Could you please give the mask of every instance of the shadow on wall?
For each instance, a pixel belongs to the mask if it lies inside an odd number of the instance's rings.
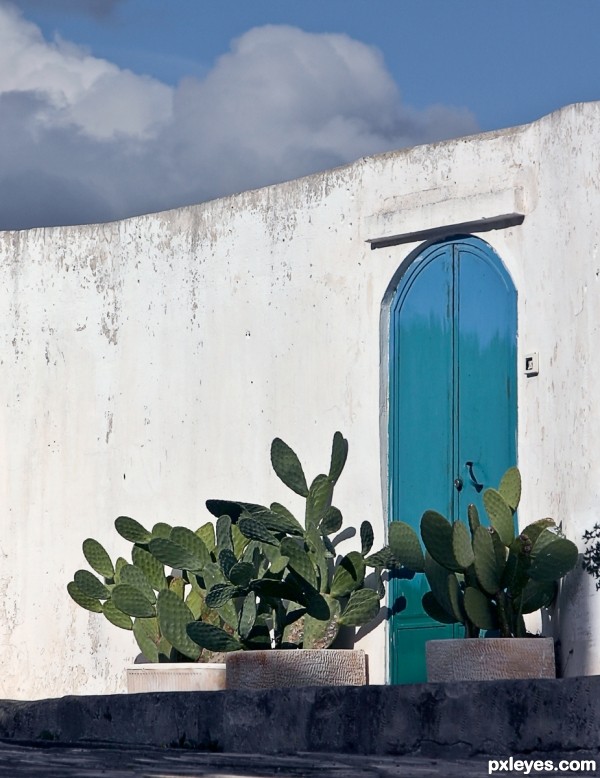
[[[594,648],[598,639],[594,629],[594,599],[600,596],[597,592],[593,577],[583,569],[583,557],[580,553],[577,566],[563,579],[555,608],[551,611],[542,611],[542,633],[555,637],[556,647],[557,677],[570,677],[600,673],[600,658]]]

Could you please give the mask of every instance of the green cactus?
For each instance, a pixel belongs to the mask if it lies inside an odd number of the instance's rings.
[[[141,570],[147,580],[155,591],[167,588],[167,582],[163,563],[154,556],[147,550],[135,544],[132,549],[132,561],[135,566]]]
[[[330,536],[343,529],[343,513],[332,504],[334,488],[347,461],[348,443],[338,431],[333,437],[328,474],[318,474],[308,486],[301,464],[292,449],[277,437],[270,448],[274,471],[289,488],[305,499],[304,527],[286,507],[274,501],[269,507],[240,501],[208,500],[206,506],[217,522],[207,522],[195,531],[159,521],[149,530],[133,518],[121,516],[114,522],[118,533],[132,544],[131,563],[120,557],[114,566],[104,547],[89,537],[84,543],[84,554],[92,569],[104,578],[104,583],[88,571],[78,571],[67,588],[72,598],[83,607],[102,614],[115,625],[132,631],[140,650],[149,661],[201,661],[208,652],[259,648],[324,647],[331,645],[342,625],[357,627],[376,617],[384,592],[381,569],[411,565],[422,570],[425,559],[413,531],[398,521],[390,532],[390,545],[369,556],[375,533],[367,520],[360,527],[360,550],[338,555]],[[368,579],[374,588],[367,584],[366,565],[376,569]]]
[[[454,555],[453,548],[453,535],[452,524],[440,514],[431,510],[424,513],[421,520],[421,535],[424,544],[428,552],[436,562],[449,570],[459,572],[463,569]]]
[[[115,606],[125,614],[138,618],[145,618],[155,616],[155,607],[150,601],[137,587],[130,584],[117,584],[112,591],[111,599]]]
[[[156,663],[159,662],[159,657],[162,637],[160,631],[157,618],[144,618],[140,619],[135,619],[133,625],[133,633],[141,652],[148,661]],[[168,658],[170,651],[170,647],[164,656]]]
[[[221,628],[201,621],[193,621],[187,625],[187,633],[189,637],[196,645],[213,652],[229,652],[243,649],[244,645],[241,642]]]
[[[195,623],[194,615],[189,607],[177,594],[170,590],[162,590],[158,595],[156,609],[157,618],[160,632],[178,652],[195,662],[199,658],[201,652],[199,646],[190,639],[187,632],[187,628],[189,624]]]
[[[119,534],[125,539],[133,543],[147,543],[153,535],[138,522],[130,517],[120,516],[115,521],[115,526]]]
[[[347,604],[339,618],[339,624],[346,626],[361,626],[367,623],[376,617],[379,611],[380,607],[379,597],[377,592],[371,589],[359,589],[352,592]]]
[[[333,491],[347,460],[348,444],[339,432],[333,437],[329,473],[318,475],[308,487],[303,468],[293,450],[277,437],[271,447],[271,459],[275,472],[286,485],[305,499],[305,527],[301,525],[287,508],[278,503],[272,503],[269,509],[253,504],[211,500],[206,505],[215,516],[224,509],[233,523],[250,542],[237,566],[230,558],[224,568],[225,581],[207,580],[207,603],[216,606],[224,602],[235,603],[239,615],[236,637],[244,646],[256,640],[256,631],[249,629],[247,610],[254,608],[248,594],[254,594],[264,610],[256,619],[267,618],[273,629],[273,647],[294,645],[303,646],[329,645],[336,635],[341,624],[359,625],[377,614],[382,591],[380,571],[374,576],[377,589],[365,588],[366,563],[379,568],[397,567],[400,563],[387,548],[365,559],[373,544],[373,531],[369,522],[363,522],[360,534],[362,551],[349,553],[335,560],[336,552],[328,536],[339,531],[344,523],[341,511],[332,505]],[[424,559],[416,540],[411,549],[415,560]],[[249,570],[241,565],[254,565],[254,576],[249,578]],[[290,604],[293,604],[294,621],[290,622]]]
[[[87,562],[94,571],[106,579],[112,579],[115,574],[115,570],[109,555],[101,544],[92,538],[84,540],[82,546],[83,552]]]
[[[107,620],[118,627],[127,630],[133,630],[133,622],[130,616],[126,614],[117,608],[111,598],[103,604],[102,611]]]
[[[162,522],[158,522],[153,526],[152,531],[152,537],[159,538],[169,538],[171,534],[173,528],[169,524]]]
[[[489,529],[482,526],[479,526],[476,531],[472,542],[473,546],[474,564],[475,571],[479,584],[484,591],[491,595],[495,595],[500,590],[503,568],[499,568],[492,535]]]
[[[308,488],[302,467],[298,458],[291,448],[280,439],[276,437],[271,444],[271,460],[274,471],[283,482],[287,486],[302,497],[308,497]]]
[[[523,615],[551,605],[556,594],[558,580],[576,565],[578,555],[576,546],[552,530],[556,526],[552,519],[543,519],[529,524],[517,538],[514,533],[514,514],[519,504],[521,493],[521,478],[517,468],[511,468],[502,477],[498,490],[487,489],[482,498],[491,523],[489,527],[482,526],[475,505],[468,508],[469,531],[459,520],[452,525],[436,512],[428,511],[423,515],[421,526],[422,538],[428,552],[424,569],[431,590],[422,597],[423,608],[430,617],[442,623],[463,623],[466,637],[477,637],[481,630],[498,630],[506,637],[527,635]]]
[[[255,518],[248,513],[243,513],[239,520],[237,525],[242,534],[249,539],[275,546],[279,545],[278,539],[265,525],[260,519]]]
[[[483,499],[484,505],[490,519],[492,525],[499,535],[504,545],[508,547],[514,539],[514,512],[502,496],[500,492],[494,489],[488,489],[484,492]]]
[[[374,539],[374,534],[372,526],[369,521],[363,521],[360,528],[361,550],[362,557],[366,557],[369,553],[373,545]]]
[[[86,570],[78,570],[74,575],[74,581],[79,590],[88,597],[100,600],[107,600],[110,596],[110,590],[91,573]]]
[[[92,612],[102,613],[103,609],[103,606],[99,599],[94,598],[82,592],[74,581],[72,581],[67,586],[67,590],[72,599],[81,607]]]
[[[362,554],[356,551],[349,553],[342,558],[336,568],[332,579],[330,592],[332,596],[338,599],[349,595],[356,590],[361,588],[364,582],[366,566]]]
[[[139,590],[142,595],[152,604],[156,604],[156,596],[152,587],[148,580],[140,568],[132,564],[123,566],[120,571],[120,583],[126,584],[130,584]]]
[[[467,587],[464,594],[464,604],[466,615],[475,626],[482,630],[493,630],[498,628],[498,620],[494,606],[488,597],[480,590],[473,587]]]
[[[337,636],[340,626],[340,620],[342,609],[340,601],[333,596],[324,594],[323,598],[327,604],[329,611],[328,619],[318,619],[306,614],[303,620],[303,629],[302,642],[303,648],[311,649],[328,648]]]
[[[513,512],[517,510],[520,501],[521,493],[521,477],[518,468],[512,467],[507,470],[502,477],[498,489],[498,491]]]
[[[343,523],[343,517],[341,511],[334,506],[330,506],[321,519],[319,526],[319,530],[325,535],[330,535],[339,531]]]
[[[474,562],[474,551],[472,545],[472,540],[466,527],[461,521],[457,521],[452,526],[452,554],[461,570],[467,570]]]

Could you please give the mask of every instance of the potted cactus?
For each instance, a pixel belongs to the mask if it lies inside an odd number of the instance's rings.
[[[373,529],[366,520],[360,527],[360,549],[338,557],[331,537],[342,529],[342,512],[332,504],[333,491],[345,465],[348,451],[347,442],[338,431],[333,438],[329,473],[317,475],[309,486],[298,458],[292,449],[278,437],[271,445],[271,463],[276,474],[290,489],[305,500],[303,525],[282,504],[272,503],[270,507],[209,499],[206,507],[223,522],[225,516],[250,540],[240,564],[255,562],[254,570],[245,567],[242,576],[231,555],[223,554],[220,558],[228,582],[212,584],[206,598],[207,605],[218,607],[235,600],[240,617],[236,646],[222,630],[198,622],[188,627],[188,635],[206,649],[229,651],[229,647],[241,649],[227,654],[227,688],[260,688],[296,685],[355,685],[367,682],[366,658],[363,651],[331,648],[341,628],[362,626],[377,616],[384,593],[381,570],[399,566],[393,555],[380,552],[369,556],[373,542]],[[369,586],[366,575],[368,566],[374,568]],[[257,645],[258,631],[262,627],[262,645]]]
[[[120,556],[114,564],[106,550],[96,540],[89,538],[83,542],[83,553],[90,566],[102,580],[87,570],[78,570],[67,587],[69,594],[78,605],[90,611],[100,613],[115,626],[132,632],[145,661],[127,668],[127,686],[129,692],[224,689],[225,684],[225,666],[222,655],[203,650],[187,638],[184,625],[199,618],[233,632],[230,622],[235,621],[227,607],[216,612],[205,605],[206,581],[193,573],[201,567],[215,566],[219,548],[213,524],[209,521],[194,532],[187,528],[158,523],[149,531],[134,519],[122,516],[115,520],[116,531],[132,544],[130,563]],[[234,534],[235,541],[239,548],[240,537]]]
[[[143,655],[153,665],[138,665],[128,670],[128,689],[140,692],[139,677],[147,678],[144,690],[179,688],[184,676],[212,673],[222,689],[224,665],[215,669],[215,661],[228,657],[228,686],[255,687],[270,684],[357,684],[366,682],[366,659],[363,651],[330,650],[342,626],[356,627],[376,617],[384,593],[380,570],[399,566],[389,548],[368,557],[374,539],[370,522],[363,522],[360,529],[361,550],[337,556],[331,537],[342,528],[342,513],[332,505],[333,490],[345,464],[349,444],[339,432],[333,438],[329,474],[316,476],[309,488],[297,455],[278,437],[271,445],[271,459],[275,472],[292,490],[305,499],[304,526],[285,507],[277,503],[267,506],[224,500],[207,500],[207,507],[216,519],[195,530],[159,523],[149,530],[130,517],[119,517],[114,524],[119,534],[133,544],[130,563],[120,557],[114,564],[105,549],[94,539],[83,541],[83,554],[99,578],[87,570],[78,570],[67,591],[80,606],[101,614],[116,626],[131,630]],[[367,566],[374,568],[370,587],[366,582]],[[303,648],[301,652],[271,650]]]
[[[468,527],[459,520],[453,524],[434,511],[426,511],[421,520],[421,535],[427,554],[417,559],[417,568],[425,573],[431,590],[423,596],[423,608],[430,617],[442,623],[463,625],[466,639],[429,641],[426,646],[428,680],[478,680],[500,678],[555,677],[554,639],[528,636],[523,616],[554,603],[560,579],[577,564],[577,546],[562,536],[553,519],[546,518],[534,522],[515,535],[514,518],[521,496],[521,479],[518,469],[513,467],[505,473],[497,490],[488,488],[482,497],[490,521],[490,526],[482,526],[475,505],[468,506]],[[485,640],[478,639],[483,632],[488,634]]]

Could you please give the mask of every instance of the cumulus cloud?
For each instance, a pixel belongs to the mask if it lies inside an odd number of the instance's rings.
[[[476,131],[476,120],[467,111],[437,105],[420,112],[403,105],[398,89],[377,50],[344,35],[307,33],[294,27],[268,26],[252,29],[236,40],[203,79],[187,78],[174,88],[151,78],[134,74],[65,41],[46,41],[37,27],[23,18],[14,6],[0,4],[0,229],[108,220],[195,202],[283,180],[347,162],[367,154]]]

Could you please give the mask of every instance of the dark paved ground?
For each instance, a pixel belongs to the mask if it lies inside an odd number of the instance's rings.
[[[181,749],[163,749],[143,747],[125,747],[112,744],[107,746],[71,747],[60,745],[20,744],[0,742],[0,776],[43,778],[118,778],[129,776],[144,778],[408,778],[446,777],[451,778],[479,778],[489,774],[488,758],[458,759],[430,758],[419,756],[383,757],[336,754],[302,754],[285,756],[230,754],[210,754]],[[536,757],[543,760],[551,758],[557,763],[561,758],[576,759],[596,759],[600,767],[600,754],[576,752],[568,755],[546,754]],[[531,769],[528,775],[595,775],[597,772],[564,772],[558,771],[542,772]],[[505,769],[495,772],[496,776],[525,775],[524,768],[510,772]],[[536,755],[525,755],[522,759],[535,760]]]

